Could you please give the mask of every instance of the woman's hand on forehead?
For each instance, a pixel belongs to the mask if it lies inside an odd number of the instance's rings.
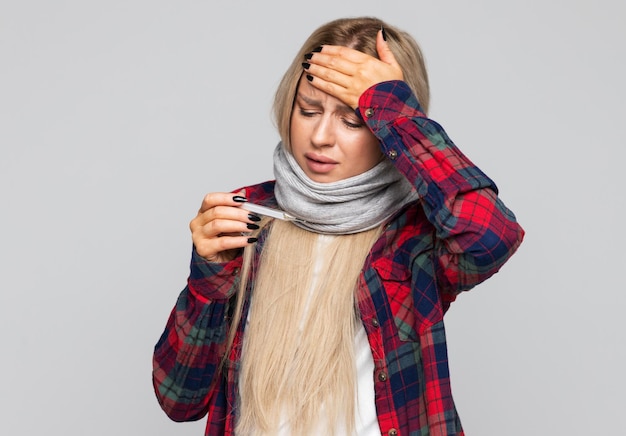
[[[403,80],[403,73],[382,35],[379,31],[377,38],[377,49],[380,60],[359,51],[343,46],[337,46],[325,45],[320,52],[310,53],[303,65],[306,77],[316,88],[341,100],[353,109],[357,109],[360,96],[369,88],[378,83],[391,80]]]

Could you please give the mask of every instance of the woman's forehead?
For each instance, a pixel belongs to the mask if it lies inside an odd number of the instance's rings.
[[[322,106],[328,108],[333,108],[336,110],[344,110],[350,112],[354,112],[351,108],[339,99],[315,87],[306,80],[301,80],[296,91],[296,100],[299,100],[308,105],[315,106]]]

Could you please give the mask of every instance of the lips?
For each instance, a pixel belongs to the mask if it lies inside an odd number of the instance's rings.
[[[305,153],[305,157],[309,160],[325,164],[335,164],[338,163],[334,160],[325,156],[314,154],[316,153]]]
[[[338,163],[338,162],[332,159],[325,156],[314,154],[316,153],[306,153],[305,156],[306,160],[306,164],[308,168],[311,172],[318,173],[327,173],[333,170]]]

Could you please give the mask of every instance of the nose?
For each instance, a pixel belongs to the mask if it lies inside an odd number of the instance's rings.
[[[320,117],[315,125],[311,134],[311,141],[312,145],[318,148],[323,147],[333,146],[335,142],[334,122],[331,116],[325,114]]]

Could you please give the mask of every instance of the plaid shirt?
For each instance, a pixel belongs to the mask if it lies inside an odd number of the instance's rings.
[[[357,301],[374,359],[375,402],[381,433],[385,435],[464,435],[452,397],[443,316],[460,291],[468,290],[497,272],[520,244],[524,233],[512,214],[498,198],[495,184],[464,156],[439,125],[423,114],[416,99],[404,82],[393,81],[376,85],[363,94],[357,111],[380,141],[382,150],[417,190],[421,200],[406,207],[390,218],[366,260],[357,284]],[[176,421],[197,420],[208,414],[206,435],[233,435],[236,414],[238,369],[245,322],[240,323],[231,353],[221,374],[217,370],[224,352],[224,344],[229,325],[229,307],[239,281],[240,257],[225,263],[208,263],[193,251],[188,285],[180,295],[154,352],[153,382],[159,403],[170,418]],[[246,189],[247,197],[254,202],[275,206],[274,183],[270,181]],[[256,250],[262,250],[265,234],[261,233]],[[246,320],[248,304],[244,304],[243,320]]]

